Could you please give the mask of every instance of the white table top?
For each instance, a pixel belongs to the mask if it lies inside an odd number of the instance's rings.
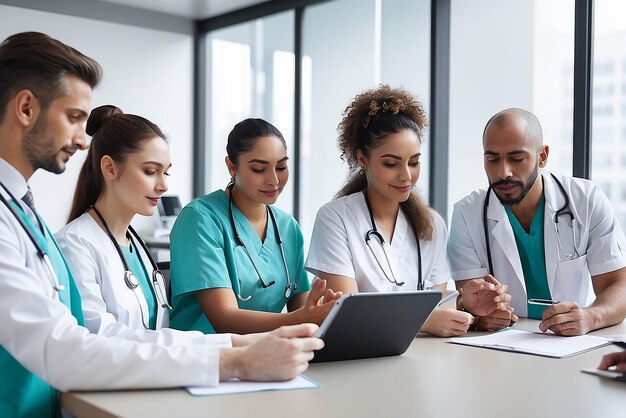
[[[582,373],[580,369],[597,367],[603,354],[620,349],[612,345],[565,359],[557,359],[450,344],[445,339],[419,335],[404,355],[384,358],[317,364],[312,364],[305,374],[322,385],[322,389],[268,392],[192,398],[184,389],[131,391],[64,393],[61,397],[63,407],[79,417],[194,417],[198,416],[231,417],[388,417],[409,416],[432,417],[583,417],[626,417],[626,384]],[[626,334],[626,322],[617,326],[594,332],[594,335]],[[538,321],[522,319],[514,328],[537,331]]]

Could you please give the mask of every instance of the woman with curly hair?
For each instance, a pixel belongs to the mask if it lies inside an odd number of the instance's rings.
[[[367,91],[357,96],[344,112],[344,117],[338,127],[341,158],[349,164],[351,174],[346,185],[338,192],[335,199],[322,207],[317,214],[306,266],[307,270],[325,280],[330,288],[344,293],[394,291],[411,291],[431,288],[445,291],[450,275],[446,252],[448,233],[443,219],[423,201],[413,189],[419,177],[422,136],[428,122],[422,106],[407,90],[382,85],[377,89]],[[486,315],[498,307],[503,308],[507,301],[506,289],[495,280],[491,283],[484,281],[472,281],[461,292],[466,294],[465,306]],[[476,319],[469,314],[456,309],[436,308],[421,330],[442,337],[464,334]]]

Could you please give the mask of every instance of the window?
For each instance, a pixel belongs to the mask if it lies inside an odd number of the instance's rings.
[[[248,117],[258,117],[269,121],[281,131],[287,143],[290,157],[293,158],[294,112],[294,11],[289,11],[211,32],[207,36],[207,55],[209,61],[207,130],[206,135],[208,144],[206,160],[207,192],[225,187],[229,180],[229,175],[224,162],[226,151],[227,136],[235,124]],[[278,206],[288,211],[293,209],[293,182],[290,181],[277,202]]]
[[[623,179],[626,175],[626,148],[622,146],[626,141],[626,103],[620,103],[620,95],[626,95],[626,72],[613,70],[617,64],[626,62],[626,22],[623,18],[626,14],[626,3],[620,0],[595,0],[593,45],[594,59],[593,76],[594,92],[593,99],[592,125],[594,133],[593,145],[600,139],[594,135],[600,129],[616,133],[616,137],[606,146],[592,146],[592,180],[597,181],[611,200],[617,214],[624,220],[626,205],[626,196],[622,188]],[[618,87],[621,83],[622,89],[617,88],[605,89],[606,86]],[[595,100],[599,94],[602,99]]]
[[[454,203],[475,189],[488,186],[484,172],[481,140],[484,127],[489,118],[499,111],[511,107],[523,108],[536,114],[542,125],[545,143],[551,148],[548,170],[571,175],[572,169],[572,130],[574,23],[574,0],[535,1],[513,0],[451,0],[450,100],[450,145],[448,208],[448,220],[450,220]]]
[[[343,111],[355,96],[364,90],[374,88],[381,83],[386,83],[393,87],[404,87],[417,96],[428,110],[430,53],[430,0],[340,0],[307,7],[304,14],[303,33],[302,139],[300,222],[307,247],[318,208],[332,199],[347,179],[347,164],[340,160],[340,153],[337,147],[337,127],[342,118]],[[428,137],[421,151],[423,165],[418,187],[423,196],[427,199],[428,169]]]

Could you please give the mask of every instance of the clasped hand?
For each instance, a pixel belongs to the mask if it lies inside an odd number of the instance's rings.
[[[491,331],[502,329],[518,321],[518,317],[513,313],[514,309],[509,304],[511,297],[507,292],[508,286],[499,282],[492,275],[488,275],[481,279],[473,279],[466,282],[460,292],[463,296],[462,301],[462,307],[466,310],[479,317],[475,325],[477,329]]]

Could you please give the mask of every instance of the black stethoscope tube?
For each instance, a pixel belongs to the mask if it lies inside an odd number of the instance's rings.
[[[243,246],[244,250],[249,258],[258,277],[262,284],[263,288],[268,288],[276,283],[274,279],[268,282],[264,279],[245,244],[239,235],[234,218],[232,196],[234,187],[233,183],[226,188],[229,190],[229,211],[231,226],[232,227],[238,244]],[[290,274],[288,268],[284,251],[282,238],[273,211],[269,205],[265,205],[274,228],[275,238],[279,246],[283,263],[287,278],[287,284],[285,288],[285,297],[289,299],[295,290],[297,290],[297,284],[291,281]],[[236,294],[241,301],[248,301],[251,297],[251,295],[245,298],[240,293]],[[240,284],[241,289],[241,281]]]
[[[384,238],[380,232],[378,232],[373,215],[373,212],[367,194],[364,189],[363,194],[370,218],[372,228],[366,232],[365,239],[366,243],[368,246],[372,235],[378,239],[380,243],[388,263],[392,277],[391,279],[386,273],[374,252],[371,251],[378,264],[388,281],[401,287],[405,282],[403,281],[398,282],[395,276],[385,249],[385,242]],[[422,272],[422,262],[421,247],[419,237],[416,236],[418,259],[418,277],[417,290],[424,290],[424,284]]]
[[[488,261],[489,274],[493,275],[494,273],[489,237],[489,233],[487,223],[487,209],[489,204],[490,194],[493,188],[489,185],[483,206],[483,226],[486,245],[486,249]],[[574,216],[569,207],[570,203],[569,197],[567,194],[563,185],[552,172],[550,173],[557,184],[564,198],[565,202],[563,206],[555,212],[554,219],[555,224],[559,224],[559,217],[562,215],[568,215],[572,222],[572,228],[574,228],[573,222],[574,220]],[[561,239],[557,234],[557,239]]]
[[[65,286],[61,285],[58,280],[56,273],[48,256],[37,240],[33,233],[15,209],[0,193],[0,199],[9,210],[23,229],[35,247],[39,257],[43,260],[49,270],[52,281],[51,284],[53,289],[57,292],[65,291]],[[13,201],[17,202],[17,200],[9,190],[0,181],[0,184]]]

